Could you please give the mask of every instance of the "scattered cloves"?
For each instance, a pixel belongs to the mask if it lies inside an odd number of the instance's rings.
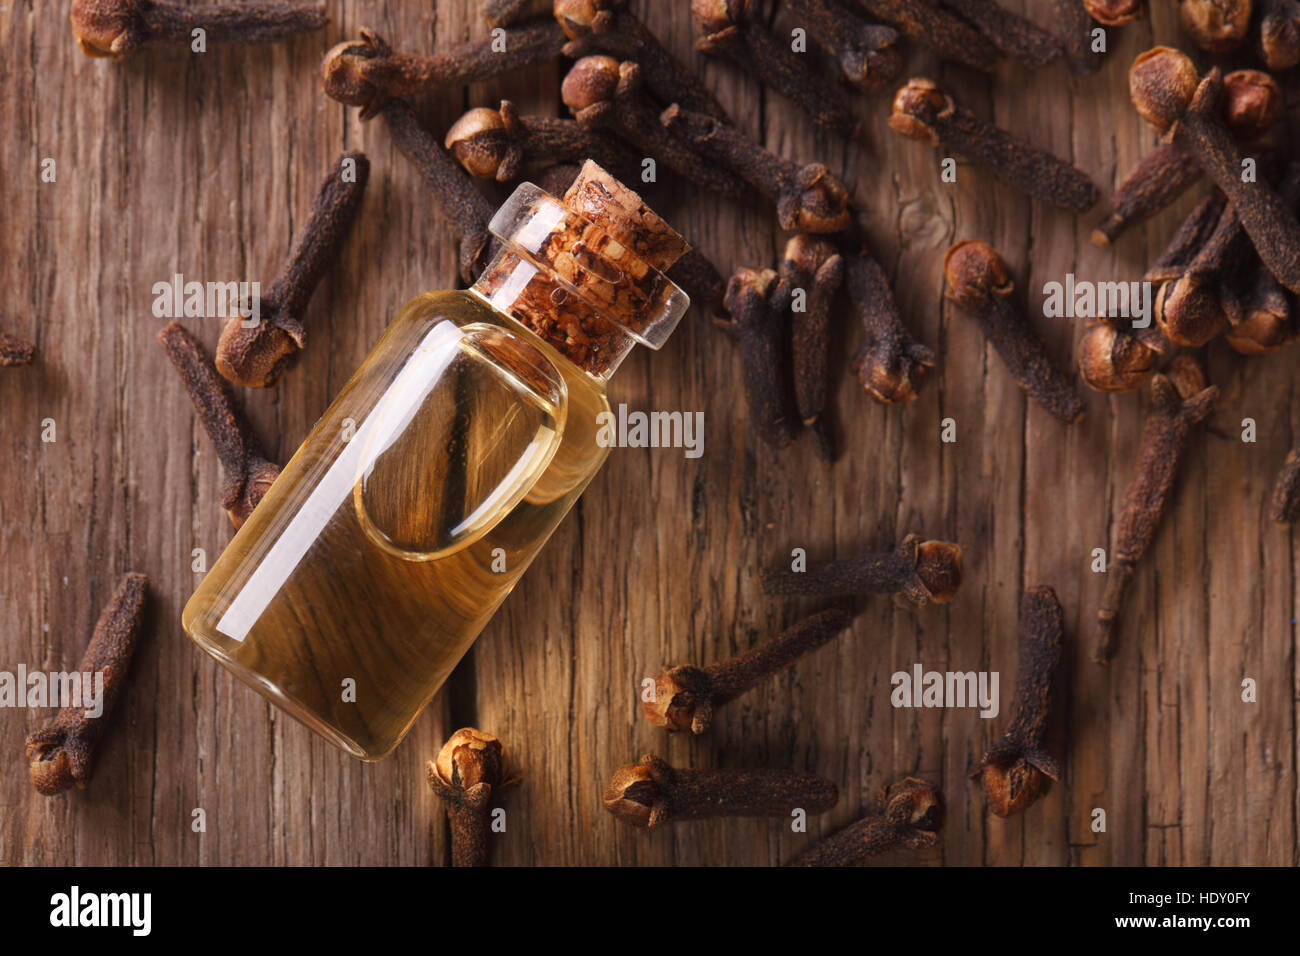
[[[294,355],[304,346],[305,334],[300,319],[317,285],[332,263],[357,214],[368,181],[369,161],[363,153],[354,152],[341,155],[319,190],[307,222],[295,237],[288,257],[259,306],[259,316],[251,327],[238,315],[229,319],[218,343],[215,362],[217,370],[233,384],[248,387],[268,387],[275,384]]]
[[[1025,18],[1007,10],[992,0],[942,0],[942,5],[958,14],[978,29],[983,36],[1003,53],[1029,66],[1040,68],[1048,65],[1064,54],[1061,45],[1053,35]]]
[[[1060,778],[1059,764],[1044,750],[1044,737],[1051,708],[1053,678],[1062,655],[1063,639],[1063,613],[1053,588],[1041,586],[1026,590],[1021,601],[1019,665],[1016,692],[1010,707],[1010,722],[999,743],[986,753],[979,768],[970,774],[972,779],[981,779],[989,808],[995,815],[1005,818],[1024,811],[1050,788],[1050,783]]]
[[[1130,87],[1133,101],[1142,116],[1165,133],[1169,141],[1195,158],[1208,177],[1226,194],[1262,260],[1283,285],[1295,292],[1300,291],[1300,225],[1265,180],[1242,181],[1242,158],[1217,111],[1224,81],[1218,68],[1214,68],[1198,83],[1194,65],[1182,52],[1165,47],[1156,47],[1138,56],[1130,72]]]
[[[70,18],[80,49],[89,56],[122,59],[135,52],[145,43],[153,41],[190,46],[193,30],[202,28],[213,41],[231,41],[250,44],[274,40],[288,35],[315,31],[324,26],[328,19],[319,3],[259,0],[236,6],[199,3],[177,3],[166,0],[72,0]]]
[[[1202,50],[1218,53],[1229,52],[1241,44],[1248,30],[1252,13],[1252,0],[1179,0],[1179,14],[1182,28]]]
[[[1126,229],[1154,215],[1172,203],[1202,177],[1202,169],[1196,159],[1172,143],[1162,142],[1149,152],[1129,174],[1112,196],[1110,216],[1091,234],[1093,243],[1103,248],[1109,246]],[[1256,143],[1262,140],[1274,126],[1282,112],[1283,98],[1280,87],[1268,74],[1255,70],[1239,70],[1225,75],[1221,113],[1232,134],[1242,143]]]
[[[725,196],[736,198],[746,195],[748,190],[744,183],[731,171],[704,160],[685,143],[666,129],[659,119],[658,111],[645,95],[638,65],[632,62],[621,63],[608,56],[587,56],[576,62],[562,82],[561,99],[582,125],[588,128],[613,131],[639,149],[661,161],[687,180]]]
[[[821,237],[800,232],[787,242],[779,274],[789,284],[793,297],[803,290],[802,309],[791,308],[792,322],[791,349],[795,403],[804,425],[813,429],[819,439],[819,448],[824,458],[832,461],[834,454],[827,424],[821,417],[827,405],[830,383],[830,328],[831,306],[844,277],[844,260],[834,243]]]
[[[132,657],[141,629],[147,596],[147,576],[129,572],[121,580],[113,596],[101,613],[79,667],[82,682],[99,676],[102,681],[97,715],[87,716],[84,689],[82,706],[66,706],[42,729],[27,735],[25,747],[31,781],[37,792],[50,797],[74,786],[85,789],[92,774],[97,750],[112,711],[122,695]]]
[[[35,356],[35,346],[28,341],[6,334],[0,333],[0,367],[18,367],[32,364]]]
[[[889,404],[915,401],[929,369],[937,363],[933,351],[915,339],[903,323],[883,268],[863,243],[859,248],[845,253],[846,284],[851,303],[866,331],[866,340],[853,359],[853,370],[864,390],[879,402]]]
[[[620,821],[639,828],[653,830],[665,824],[682,820],[729,816],[749,817],[762,816],[788,817],[794,810],[802,810],[811,815],[831,810],[838,798],[838,790],[833,782],[811,774],[777,770],[707,770],[674,768],[655,754],[645,754],[638,762],[618,768],[602,795],[604,807]]]
[[[502,742],[497,737],[473,728],[463,728],[454,733],[443,746],[435,760],[428,763],[427,778],[433,792],[444,802],[451,829],[452,865],[456,867],[488,866],[489,805],[494,791],[515,784],[517,780],[508,777]]]
[[[935,846],[938,841],[937,833],[943,822],[943,803],[941,794],[934,786],[921,779],[906,777],[882,789],[876,812],[844,828],[810,848],[787,865],[807,867],[837,867],[854,865],[895,849],[923,849]]]
[[[920,535],[909,533],[893,552],[867,554],[852,558],[809,564],[804,572],[782,567],[760,571],[760,583],[765,594],[791,596],[828,596],[871,593],[894,593],[898,603],[921,607],[931,603],[942,604],[950,602],[960,587],[962,574],[962,549],[957,543],[934,540],[922,540]]]
[[[1150,386],[1152,406],[1143,427],[1135,474],[1128,485],[1107,568],[1107,583],[1098,616],[1094,661],[1107,664],[1114,652],[1116,623],[1123,608],[1126,592],[1137,564],[1150,545],[1170,499],[1181,461],[1188,447],[1193,428],[1210,414],[1218,396],[1219,388],[1207,384],[1204,371],[1192,355],[1180,355],[1172,362],[1168,374],[1153,375]]]
[[[975,319],[1017,383],[1055,417],[1068,424],[1078,421],[1084,413],[1084,405],[1068,377],[1053,364],[1041,341],[1028,323],[1022,310],[1012,303],[1010,297],[1015,287],[1000,256],[985,242],[964,239],[952,246],[945,256],[944,270],[948,288],[945,295]]]
[[[389,44],[371,29],[361,29],[359,39],[340,42],[326,53],[321,66],[322,87],[328,96],[346,105],[361,107],[360,118],[366,120],[380,113],[390,100],[407,98],[426,91],[450,87],[459,87],[513,71],[550,62],[558,57],[565,40],[559,25],[548,19],[505,30],[504,45],[495,36],[467,42],[446,53],[427,57],[394,52]]]
[[[925,0],[860,0],[862,6],[874,16],[893,26],[915,43],[929,48],[942,59],[954,61],[984,72],[992,72],[1000,55],[999,50],[974,28],[955,15]]]
[[[793,441],[799,425],[799,419],[788,396],[785,378],[785,358],[786,324],[791,292],[789,284],[770,269],[740,268],[730,278],[723,300],[730,318],[718,318],[714,321],[737,340],[742,356],[745,392],[752,426],[765,442],[778,449],[786,447]]]
[[[832,609],[811,616],[786,629],[776,638],[737,656],[705,667],[681,665],[666,668],[655,681],[654,700],[643,701],[643,710],[650,723],[671,732],[690,732],[697,735],[707,731],[716,708],[738,697],[762,681],[788,667],[801,656],[824,645],[851,625],[852,617],[847,611]]]
[[[1300,446],[1289,452],[1279,473],[1272,496],[1270,513],[1273,520],[1279,524],[1290,525],[1300,521]]]
[[[198,341],[180,323],[172,322],[158,333],[158,340],[181,377],[186,390],[215,449],[223,473],[222,505],[236,528],[240,527],[267,492],[280,471],[278,466],[265,459],[245,420],[234,405],[225,382],[218,374]]]
[[[890,27],[869,23],[857,17],[836,0],[786,0],[785,5],[800,25],[820,44],[833,54],[846,81],[857,88],[869,92],[881,89],[891,83],[902,69],[903,57],[898,45],[898,33]]]
[[[490,258],[493,240],[487,227],[495,210],[471,179],[439,144],[434,136],[421,126],[408,104],[394,99],[383,109],[383,116],[391,136],[401,152],[420,170],[429,186],[435,203],[452,224],[453,230],[460,235],[459,267],[462,279],[467,283],[475,280]]]
[[[942,145],[989,169],[998,177],[1032,196],[1076,212],[1084,212],[1100,199],[1099,190],[1080,170],[1047,152],[1028,145],[1000,128],[983,122],[968,110],[955,104],[952,98],[928,78],[914,77],[896,93],[889,122],[890,128],[901,135],[937,146]]]
[[[1103,56],[1093,49],[1093,34],[1096,24],[1081,0],[1053,0],[1053,11],[1059,23],[1059,30],[1071,72],[1077,76],[1095,72],[1101,67]]]
[[[575,60],[594,54],[606,55],[621,61],[633,61],[640,65],[646,87],[653,96],[664,105],[675,103],[726,120],[726,115],[721,106],[692,70],[667,51],[650,30],[626,8],[628,0],[554,0],[554,15],[569,40],[563,49],[564,55]]]
[[[736,128],[706,115],[683,109],[674,104],[659,117],[664,127],[676,134],[696,152],[735,174],[775,203],[779,222],[783,229],[820,233],[839,232],[851,222],[850,199],[847,187],[822,163],[798,165],[775,155],[750,140]]]
[[[692,17],[700,36],[695,48],[708,55],[723,55],[794,102],[808,116],[818,124],[852,138],[858,135],[860,124],[843,89],[827,82],[799,55],[773,37],[759,20],[754,0],[691,0]]]
[[[630,154],[617,140],[583,126],[575,120],[552,117],[521,115],[511,101],[502,99],[499,110],[474,108],[462,115],[448,130],[443,144],[472,176],[509,183],[519,176],[525,163],[531,161],[580,162],[590,158],[616,175],[631,169]]]

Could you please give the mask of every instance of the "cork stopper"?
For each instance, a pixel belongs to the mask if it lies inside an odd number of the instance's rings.
[[[632,191],[589,160],[561,201],[530,184],[522,184],[492,220],[490,229],[505,245],[473,288],[496,309],[512,317],[592,375],[609,376],[636,342],[659,349],[689,305],[688,296],[662,274],[690,247]]]
[[[587,160],[562,200],[568,208],[605,232],[653,269],[665,272],[690,249],[685,240],[645,204],[639,195],[619,182],[595,162]]]

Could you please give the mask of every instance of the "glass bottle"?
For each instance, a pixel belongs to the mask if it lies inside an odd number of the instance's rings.
[[[346,751],[369,761],[384,757],[400,741],[595,474],[609,453],[598,437],[607,403],[606,381],[636,341],[659,349],[690,302],[662,273],[688,247],[630,191],[589,162],[561,202],[529,184],[521,185],[490,223],[502,247],[471,290],[424,293],[405,306],[314,428],[187,603],[182,624],[195,642],[257,691]]]

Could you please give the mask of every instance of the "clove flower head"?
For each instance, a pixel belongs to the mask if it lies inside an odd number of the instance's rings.
[[[1097,391],[1110,392],[1127,392],[1140,387],[1152,373],[1159,355],[1164,351],[1163,340],[1158,336],[1143,336],[1122,328],[1109,321],[1102,321],[1091,325],[1079,343],[1078,358],[1081,375],[1087,385]]]
[[[494,735],[472,728],[462,728],[454,733],[442,747],[433,765],[437,777],[447,786],[468,791],[481,783],[498,788],[509,782],[502,741]]]
[[[1129,72],[1130,99],[1141,116],[1161,131],[1166,130],[1184,114],[1201,81],[1192,60],[1180,51],[1169,47],[1158,46],[1145,51],[1136,58]]]
[[[517,148],[512,146],[506,133],[506,123],[501,111],[481,107],[469,109],[449,128],[443,144],[470,174],[478,178],[497,179],[499,171],[516,171],[522,158]],[[504,174],[501,181],[507,181],[513,176]]]
[[[367,61],[386,58],[392,55],[392,47],[370,28],[361,28],[359,39],[346,40],[337,44],[326,53],[321,63],[321,81],[323,90],[331,99],[348,106],[361,107],[360,118],[365,121],[380,113],[389,99],[370,78]]]
[[[561,100],[575,115],[582,110],[613,99],[620,79],[620,63],[616,58],[604,55],[590,55],[578,60],[565,76],[561,88]]]
[[[1099,23],[1105,26],[1122,26],[1138,18],[1142,14],[1144,5],[1143,0],[1083,0],[1083,4],[1089,15]]]
[[[1243,142],[1255,142],[1265,135],[1275,124],[1283,108],[1283,95],[1279,85],[1268,73],[1253,69],[1243,69],[1228,73],[1223,78],[1223,90],[1222,105],[1224,120],[1232,132]]]
[[[1179,12],[1181,25],[1201,49],[1211,52],[1227,52],[1238,46],[1244,39],[1252,18],[1252,0],[1179,0]]]

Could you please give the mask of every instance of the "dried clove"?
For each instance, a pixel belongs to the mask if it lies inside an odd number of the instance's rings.
[[[721,106],[692,70],[667,51],[650,30],[626,8],[628,0],[555,0],[553,13],[569,40],[563,48],[564,55],[576,60],[592,54],[606,55],[621,61],[636,61],[641,67],[646,87],[655,98],[665,105],[673,103],[726,120],[726,115]]]
[[[1195,158],[1171,143],[1163,142],[1148,153],[1130,173],[1113,195],[1110,215],[1092,234],[1093,243],[1104,248],[1110,245],[1123,231],[1164,209],[1202,177],[1202,170]],[[1281,114],[1282,94],[1279,86],[1269,75],[1256,70],[1238,70],[1224,76],[1224,91],[1221,113],[1230,130],[1243,143],[1254,143],[1266,136]]]
[[[559,25],[549,20],[542,20],[504,31],[504,43],[495,36],[466,42],[446,53],[426,57],[394,52],[389,44],[371,29],[361,29],[359,39],[340,42],[326,53],[321,66],[322,87],[328,96],[346,105],[361,107],[360,118],[366,120],[380,113],[391,100],[405,99],[425,91],[462,86],[487,79],[512,71],[551,62],[559,56],[565,37]]]
[[[1000,178],[1032,196],[1076,212],[1086,211],[1100,199],[1099,190],[1080,170],[1047,152],[1028,145],[998,127],[983,122],[967,109],[956,105],[952,98],[929,79],[915,76],[896,93],[889,122],[890,128],[901,135],[937,146],[941,144],[987,168]]]
[[[1244,288],[1233,292],[1234,304],[1227,309],[1230,325],[1224,336],[1226,342],[1234,351],[1244,355],[1263,355],[1276,351],[1295,337],[1295,331],[1290,298],[1269,270],[1257,261],[1248,273]]]
[[[824,458],[832,461],[834,454],[826,423],[822,418],[828,399],[830,376],[830,313],[834,298],[843,280],[844,260],[833,242],[817,236],[801,233],[791,238],[786,245],[780,273],[791,289],[792,298],[802,289],[804,294],[803,309],[791,309],[792,321],[791,348],[795,403],[804,425],[813,429],[819,438],[819,448]]]
[[[1092,19],[1105,26],[1121,26],[1133,21],[1142,15],[1144,0],[1083,0],[1083,6]]]
[[[1174,345],[1198,348],[1217,335],[1227,322],[1228,316],[1220,291],[1220,282],[1239,267],[1248,244],[1235,208],[1228,204],[1221,212],[1214,229],[1180,275],[1161,285],[1155,299],[1155,316],[1161,330]]]
[[[844,184],[823,164],[811,163],[800,166],[775,155],[750,140],[734,127],[706,115],[683,109],[675,105],[665,110],[660,117],[663,126],[678,136],[700,155],[731,171],[775,203],[779,222],[783,229],[820,233],[837,232],[848,226],[851,220],[850,197]]]
[[[882,789],[875,812],[830,836],[807,850],[787,865],[807,867],[837,867],[855,865],[894,849],[925,849],[937,845],[937,833],[943,822],[943,803],[941,794],[934,786],[921,779],[906,777]]]
[[[1064,54],[1061,45],[1052,34],[1026,19],[1005,9],[993,0],[942,0],[942,5],[954,11],[978,29],[983,36],[1003,53],[1032,67],[1045,67]]]
[[[114,594],[101,613],[79,667],[82,682],[103,675],[97,716],[87,716],[84,689],[82,704],[64,707],[44,728],[27,735],[25,747],[31,781],[37,792],[50,797],[74,786],[85,789],[93,772],[97,749],[112,711],[123,692],[134,650],[141,630],[146,602],[148,578],[143,574],[129,572],[121,580]]]
[[[933,351],[914,339],[903,323],[883,268],[862,242],[858,248],[845,254],[846,284],[851,303],[866,331],[866,341],[854,357],[853,370],[863,388],[876,400],[886,404],[915,401],[929,369],[937,363]]]
[[[295,236],[290,253],[259,307],[259,315],[251,328],[242,316],[231,317],[224,328],[217,347],[215,363],[218,371],[233,384],[248,387],[267,387],[275,384],[294,355],[305,346],[305,333],[300,319],[315,289],[335,258],[358,212],[368,179],[370,161],[360,151],[342,154],[320,188],[305,226]]]
[[[252,44],[317,30],[326,24],[327,18],[319,3],[259,0],[236,6],[178,3],[161,0],[72,0],[70,18],[80,49],[89,56],[123,59],[148,42],[155,41],[190,46],[193,30],[203,29],[211,40]]]
[[[225,382],[218,374],[197,339],[179,323],[173,322],[161,330],[157,337],[180,376],[203,425],[214,446],[223,473],[222,505],[236,528],[240,527],[265,495],[281,470],[278,466],[265,459],[246,422],[233,403]]]
[[[1077,76],[1095,72],[1101,67],[1102,55],[1093,48],[1093,31],[1097,27],[1081,0],[1053,0],[1053,10],[1060,25],[1060,33],[1071,72]]]
[[[35,355],[35,346],[28,341],[6,334],[0,333],[0,367],[17,367],[29,365],[33,362]]]
[[[915,43],[929,48],[942,59],[954,61],[984,72],[992,72],[1000,55],[999,50],[974,28],[953,14],[925,0],[860,0],[862,6],[874,16],[893,26]]]
[[[1300,292],[1300,224],[1265,181],[1242,182],[1242,158],[1216,111],[1224,83],[1218,67],[1211,70],[1198,84],[1195,68],[1184,53],[1165,47],[1156,47],[1138,56],[1130,72],[1130,92],[1140,114],[1159,129],[1165,130],[1169,141],[1195,158],[1208,177],[1227,195],[1263,262],[1288,289]]]
[[[866,92],[879,90],[891,83],[902,69],[903,57],[897,42],[899,33],[890,27],[868,23],[851,13],[836,0],[786,0],[786,6],[797,20],[818,43],[833,53],[845,80],[852,85]]]
[[[760,21],[754,0],[691,0],[692,17],[700,36],[695,47],[707,55],[723,55],[792,101],[817,124],[852,138],[858,135],[861,124],[854,114],[850,100],[842,89],[827,82],[809,66],[805,59],[774,38]]]
[[[484,0],[484,18],[490,26],[509,26],[533,18],[548,14],[552,6],[552,0]]]
[[[1000,256],[986,243],[975,240],[964,240],[952,245],[945,257],[944,270],[948,288],[945,295],[975,319],[1017,383],[1055,417],[1068,424],[1078,421],[1084,413],[1084,405],[1066,375],[1053,364],[1042,343],[1028,323],[1023,311],[1010,301],[1015,287]]]
[[[383,116],[391,136],[401,152],[420,170],[429,186],[436,205],[451,222],[454,231],[460,235],[459,267],[462,279],[468,283],[476,279],[491,257],[492,241],[488,226],[495,209],[469,177],[439,144],[433,135],[420,125],[409,105],[399,100],[393,100],[383,109]]]
[[[674,768],[655,754],[645,754],[638,762],[621,767],[614,774],[602,795],[604,807],[620,821],[639,828],[653,830],[665,824],[682,820],[729,816],[770,816],[787,817],[797,809],[814,815],[832,809],[838,798],[838,790],[833,782],[811,774],[776,770],[707,770]]]
[[[1162,143],[1147,153],[1116,190],[1112,197],[1110,212],[1106,220],[1092,232],[1091,241],[1099,247],[1106,248],[1128,228],[1154,215],[1175,201],[1200,179],[1202,174],[1200,167],[1194,160],[1172,144]]]
[[[1125,321],[1113,318],[1106,318],[1091,324],[1079,344],[1078,359],[1081,375],[1086,384],[1095,390],[1105,392],[1127,392],[1141,387],[1155,370],[1155,363],[1166,350],[1166,341],[1154,328],[1134,329]]]
[[[1278,72],[1287,70],[1300,63],[1300,3],[1295,0],[1260,0],[1261,11],[1259,33],[1261,54],[1269,70]]]
[[[1207,384],[1204,371],[1192,355],[1176,356],[1167,374],[1153,375],[1150,386],[1152,406],[1143,427],[1136,471],[1127,488],[1107,571],[1107,584],[1099,611],[1093,659],[1099,663],[1108,663],[1114,651],[1116,622],[1123,608],[1126,592],[1137,564],[1153,540],[1169,499],[1194,427],[1211,413],[1218,395],[1218,388]]]
[[[1049,789],[1051,782],[1060,779],[1059,765],[1044,749],[1044,737],[1051,708],[1053,677],[1062,656],[1063,638],[1063,612],[1054,590],[1046,585],[1026,589],[1021,601],[1019,665],[1016,692],[1010,707],[1010,722],[999,743],[985,753],[980,768],[971,773],[971,779],[981,779],[989,807],[995,815],[1005,818],[1024,811]]]
[[[432,790],[444,803],[449,820],[451,833],[452,865],[456,867],[488,866],[489,806],[493,793],[516,783],[518,778],[509,778],[502,743],[496,736],[471,728],[462,728],[454,733],[443,746],[435,760],[427,764],[427,778]]]
[[[690,732],[697,735],[707,731],[716,708],[740,696],[760,682],[786,668],[800,657],[824,645],[852,624],[852,616],[844,610],[827,610],[811,616],[786,629],[776,638],[744,653],[706,667],[683,665],[666,668],[655,681],[654,699],[643,701],[643,710],[650,723],[671,732]]]
[[[809,564],[804,572],[782,567],[760,571],[760,583],[765,594],[792,596],[827,596],[872,593],[894,593],[898,603],[921,607],[929,603],[945,604],[954,597],[961,584],[962,572],[962,549],[957,543],[934,540],[922,540],[918,534],[908,534],[893,552],[871,553],[852,558]]]
[[[1285,460],[1276,482],[1271,501],[1271,517],[1276,523],[1290,525],[1300,521],[1300,446],[1291,450]]]
[[[735,198],[744,196],[749,192],[744,183],[731,171],[706,161],[660,123],[657,110],[645,95],[638,65],[631,62],[619,62],[607,56],[587,56],[575,63],[562,83],[561,98],[582,125],[589,129],[612,130],[633,145],[667,165],[687,180],[723,195]]]
[[[1245,37],[1251,20],[1252,0],[1179,0],[1179,12],[1182,28],[1201,49],[1215,53],[1229,52],[1238,46]]]
[[[617,175],[622,170],[624,179],[634,165],[627,150],[615,139],[585,127],[574,120],[553,117],[520,115],[512,101],[502,99],[499,110],[474,108],[462,115],[448,130],[443,144],[472,176],[505,183],[517,179],[527,161],[576,162],[590,158]]]
[[[751,422],[759,437],[775,448],[785,448],[793,441],[799,425],[798,416],[789,398],[784,375],[785,363],[786,322],[791,292],[789,284],[770,269],[741,268],[734,273],[727,286],[723,301],[730,318],[718,318],[714,321],[737,340],[741,351],[744,373],[744,385]]]
[[[1144,277],[1145,281],[1156,284],[1167,282],[1180,276],[1215,229],[1227,202],[1220,192],[1215,191],[1201,200],[1185,218],[1158,258],[1148,269]]]

